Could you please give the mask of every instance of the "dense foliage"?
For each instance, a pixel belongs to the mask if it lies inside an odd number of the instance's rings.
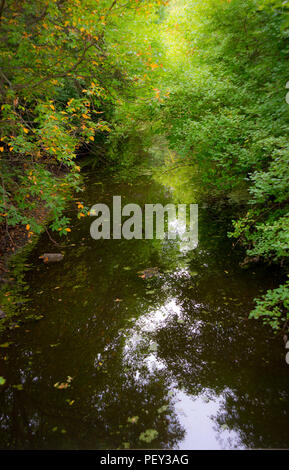
[[[285,99],[288,76],[288,27],[286,2],[282,2],[282,8],[272,2],[240,1],[236,0],[229,2],[196,2],[197,6],[186,8],[187,14],[191,19],[190,28],[185,30],[185,37],[194,49],[193,69],[190,77],[186,74],[186,86],[176,88],[166,113],[171,126],[169,130],[170,140],[185,159],[190,159],[198,164],[199,176],[208,195],[218,197],[248,187],[250,196],[246,213],[234,222],[234,232],[230,235],[236,237],[247,247],[249,256],[286,265],[289,253],[289,208],[288,185],[289,181],[288,156],[288,137],[289,109]],[[280,318],[288,316],[289,295],[288,282],[274,291],[268,292],[263,300],[259,300],[256,308],[251,315],[256,318],[260,316],[269,317],[269,322],[274,328],[280,325]]]
[[[163,6],[160,0],[147,3],[142,1],[132,0],[123,3],[116,0],[35,0],[31,1],[1,0],[0,7],[1,70],[0,74],[1,96],[1,131],[0,162],[1,167],[0,202],[0,223],[5,224],[7,229],[18,224],[26,225],[29,236],[40,231],[41,225],[38,220],[36,208],[43,203],[52,217],[52,228],[64,234],[69,230],[69,220],[63,214],[66,200],[72,189],[81,191],[80,167],[76,162],[76,155],[81,146],[98,140],[98,134],[110,132],[108,120],[114,105],[124,97],[128,99],[138,74],[143,74],[147,67],[144,61],[131,60],[144,46],[142,37],[136,36],[136,26],[148,21]],[[81,201],[77,201],[80,217],[86,215]]]
[[[169,144],[168,161],[172,161],[172,166],[191,167],[191,185],[197,185],[208,200],[217,200],[221,198],[248,199],[242,217],[238,211],[231,236],[244,245],[251,259],[288,265],[289,245],[289,199],[288,194],[289,172],[288,138],[289,108],[286,99],[288,77],[289,29],[289,2],[269,0],[210,0],[180,1],[171,2],[161,26],[160,34],[166,53],[164,71],[160,71],[156,81],[155,94],[142,103],[143,97],[137,99],[130,107],[131,119],[139,123],[139,132],[143,131],[145,118],[149,124],[149,134],[158,133],[165,134]],[[288,309],[289,295],[288,282],[258,301],[257,307],[252,313],[252,317],[267,316],[273,328],[278,327],[289,314]]]

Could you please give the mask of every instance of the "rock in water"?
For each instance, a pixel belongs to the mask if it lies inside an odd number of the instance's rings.
[[[154,268],[148,268],[142,271],[140,271],[138,272],[139,276],[140,277],[144,279],[150,278],[158,275],[159,273],[159,269],[156,267],[152,267]]]
[[[44,263],[57,262],[61,261],[63,259],[64,255],[60,253],[45,253],[38,258],[43,260]]]
[[[251,257],[247,256],[246,256],[244,260],[238,264],[242,267],[244,267],[250,264],[251,263],[256,263],[260,262],[260,256]]]

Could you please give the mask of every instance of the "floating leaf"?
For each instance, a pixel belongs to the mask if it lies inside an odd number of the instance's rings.
[[[69,388],[70,386],[70,384],[73,379],[71,376],[68,376],[66,382],[58,382],[54,384],[54,387],[60,390]]]
[[[20,390],[18,391],[23,390],[23,388],[24,388],[22,384],[17,384],[19,385],[13,385],[12,387],[15,389]]]
[[[194,270],[191,270],[190,273],[191,277],[192,275],[193,277],[198,275],[198,272]]]
[[[71,400],[70,399],[66,400],[70,407],[71,406],[75,403],[75,400]]]
[[[144,432],[140,434],[139,439],[141,441],[145,441],[143,442],[149,443],[151,442],[158,437],[159,434],[157,430],[151,429],[149,429]]]
[[[139,418],[139,416],[132,416],[134,417],[130,417],[126,420],[130,423],[135,424],[138,422]]]
[[[164,413],[168,408],[168,405],[164,405],[157,410],[158,414]]]
[[[222,432],[223,431],[229,430],[229,426],[226,424],[225,424],[221,425]]]
[[[148,268],[142,271],[139,271],[138,273],[140,278],[147,279],[147,278],[151,278],[158,275],[159,273],[159,269],[156,267],[152,267],[154,268]]]
[[[54,387],[61,390],[62,389],[67,389],[69,386],[69,384],[64,382],[62,383],[58,382],[54,384]]]

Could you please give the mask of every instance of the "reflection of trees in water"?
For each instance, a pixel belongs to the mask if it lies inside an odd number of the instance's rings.
[[[138,317],[146,310],[152,309],[153,300],[145,297],[145,284],[137,278],[139,300],[130,295],[127,304],[114,302],[115,297],[113,276],[111,276],[111,296],[97,303],[97,308],[91,309],[93,303],[91,295],[87,295],[88,307],[75,309],[67,301],[61,308],[61,314],[54,312],[53,303],[50,302],[51,316],[50,321],[40,322],[35,328],[32,338],[28,335],[26,341],[23,332],[13,332],[14,345],[7,352],[8,357],[5,368],[2,373],[7,379],[7,384],[24,384],[24,390],[19,391],[7,386],[0,395],[0,448],[120,448],[129,443],[131,447],[175,447],[184,434],[173,412],[173,407],[166,413],[158,413],[159,409],[168,404],[168,384],[165,376],[161,373],[150,373],[145,367],[138,372],[146,379],[141,382],[137,377],[132,363],[125,371],[122,359],[126,328],[130,325],[131,311]],[[156,429],[159,434],[156,440],[147,445],[139,440],[140,434],[148,429]],[[68,374],[74,378],[69,390],[56,390],[53,386],[56,381],[64,381]],[[137,423],[128,423],[128,417],[138,416]],[[66,400],[75,400],[72,406]],[[66,274],[71,280],[71,273]],[[160,298],[160,302],[164,302],[164,298]]]
[[[171,276],[170,291],[174,293],[174,300],[181,310],[181,323],[179,323],[179,316],[172,314],[168,322],[155,333],[154,339],[159,345],[158,354],[177,384],[193,397],[203,392],[214,400],[214,396],[222,397],[222,403],[217,415],[213,417],[220,440],[224,429],[236,430],[241,444],[249,448],[264,447],[287,447],[289,442],[288,417],[289,410],[288,373],[285,367],[275,338],[257,324],[248,321],[243,313],[251,299],[244,298],[243,305],[237,305],[232,298],[218,310],[216,306],[222,306],[222,293],[227,289],[230,293],[230,288],[220,289],[220,283],[213,284],[209,272],[206,277],[211,283],[211,288],[205,289],[206,271],[204,272],[202,284],[195,283],[193,289],[186,291],[187,283],[187,276]],[[274,421],[268,420],[268,415],[273,416]]]
[[[225,399],[218,412],[213,418],[216,424],[216,430],[222,430],[224,425],[230,429],[234,429],[238,431],[240,443],[248,448],[268,448],[288,448],[289,443],[288,420],[288,387],[283,389],[279,388],[280,392],[276,393],[276,386],[271,390],[266,388],[261,392],[253,392],[247,393],[243,390],[237,389],[226,392]],[[276,417],[275,422],[270,418],[272,414]]]
[[[16,390],[10,386],[4,387],[0,395],[0,448],[101,448],[124,447],[127,442],[132,447],[145,447],[145,443],[139,441],[139,435],[148,429],[156,429],[160,435],[146,447],[173,448],[184,438],[184,432],[174,411],[174,398],[168,394],[173,383],[193,397],[203,392],[212,397],[222,397],[220,408],[214,417],[216,432],[221,440],[223,424],[236,431],[242,444],[248,447],[283,446],[287,439],[288,385],[287,372],[274,342],[258,324],[245,320],[261,278],[248,283],[248,274],[241,272],[230,253],[230,243],[224,244],[223,234],[219,234],[220,220],[212,212],[200,211],[200,241],[198,249],[182,256],[177,242],[169,241],[106,241],[95,246],[93,241],[86,238],[85,245],[66,252],[63,264],[32,271],[26,276],[32,292],[44,291],[42,295],[32,297],[30,306],[32,311],[44,313],[46,317],[25,337],[22,331],[10,332],[14,343],[7,352],[7,361],[2,361],[0,375],[7,377],[7,384],[24,384],[24,390]],[[145,332],[138,328],[138,320],[146,317],[167,305],[172,298],[180,312],[170,311],[164,322]],[[163,189],[145,186],[136,188],[141,202],[160,202]],[[162,276],[146,280],[138,278],[138,270],[158,266]],[[68,375],[74,377],[70,389],[58,390],[53,387],[54,382],[65,380]],[[88,225],[73,233],[71,241],[81,240],[88,235]],[[153,355],[157,367],[151,367],[149,346],[153,340],[158,346]],[[127,351],[128,341],[135,330],[142,338]],[[130,187],[125,202],[135,202],[135,187]],[[37,251],[47,250],[47,240],[43,237]],[[90,191],[91,204],[96,203],[95,190]],[[268,414],[279,420],[273,423],[268,419]],[[128,422],[128,418],[138,416],[135,423]],[[61,291],[55,291],[55,286],[62,286]],[[166,406],[166,412],[157,412]]]
[[[1,448],[47,448],[52,447],[63,448],[100,448],[123,447],[127,442],[132,447],[156,447],[161,448],[176,447],[178,442],[183,436],[183,431],[173,413],[173,407],[166,413],[159,413],[158,410],[165,405],[170,405],[167,398],[169,385],[164,374],[150,373],[146,368],[138,369],[143,381],[138,379],[132,365],[123,371],[122,357],[119,353],[121,339],[114,348],[101,356],[102,366],[98,366],[100,359],[91,354],[83,364],[83,370],[79,371],[79,364],[72,363],[67,370],[78,373],[68,390],[54,390],[52,377],[55,377],[55,365],[51,362],[45,366],[42,359],[35,361],[30,370],[27,366],[27,359],[30,355],[24,350],[18,351],[19,370],[14,364],[14,370],[22,371],[9,380],[20,383],[21,377],[25,384],[25,390],[19,391],[9,387],[0,395],[0,419],[1,433],[0,444]],[[159,434],[156,440],[147,445],[139,440],[140,434],[148,429],[156,429]],[[129,423],[127,418],[138,416],[136,423]],[[65,400],[76,400],[71,407]]]

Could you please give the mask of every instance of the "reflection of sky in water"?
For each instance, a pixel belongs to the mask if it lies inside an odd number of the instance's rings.
[[[215,423],[212,418],[217,415],[222,403],[222,398],[215,396],[208,401],[205,396],[201,396],[193,398],[182,391],[177,391],[176,395],[178,402],[175,409],[180,423],[186,432],[184,438],[179,444],[179,449],[212,449],[210,450],[238,447],[238,449],[242,449],[238,433],[234,431],[230,431],[226,429],[222,430],[220,434],[215,428]]]
[[[172,220],[169,220],[168,225],[168,232],[177,234],[178,246],[179,251],[184,254],[188,252],[197,248],[197,234],[195,234],[193,230],[192,233],[186,230],[186,225],[182,219],[176,218]],[[197,226],[196,229],[197,231]]]
[[[31,268],[26,273],[29,301],[25,306],[28,315],[43,313],[43,319],[35,324],[9,331],[0,343],[13,342],[6,351],[0,373],[7,381],[0,394],[0,448],[99,448],[103,449],[122,448],[128,444],[133,448],[190,449],[239,448],[288,448],[289,438],[289,376],[282,344],[256,322],[246,321],[253,299],[266,289],[274,287],[279,281],[271,270],[240,270],[240,257],[226,237],[231,216],[228,212],[228,222],[213,208],[199,211],[200,242],[197,249],[189,251],[186,242],[175,240],[94,241],[89,234],[90,220],[72,230],[63,263],[46,266],[39,263],[39,255],[55,248],[44,233],[28,261]],[[126,195],[127,202],[154,203],[158,200],[164,205],[169,201],[158,186],[154,189],[145,183],[138,186],[124,184],[113,187],[110,175],[108,187],[87,185],[87,205],[105,196],[109,202],[113,193]],[[140,441],[139,435],[149,429],[157,430],[159,437],[150,443]],[[53,384],[67,380],[68,373],[74,380],[67,390],[58,391]],[[159,275],[140,279],[140,273],[151,268],[159,268]],[[138,416],[138,422],[132,423],[127,419]],[[23,390],[17,389],[22,384]]]
[[[177,444],[180,449],[210,449],[243,448],[237,431],[228,430],[226,426],[217,429],[215,418],[220,410],[224,397],[216,395],[212,390],[205,390],[200,395],[192,396],[185,392],[172,380],[170,391],[170,402],[174,407],[174,411],[180,424],[185,431],[185,438]],[[143,384],[149,380],[150,375],[166,369],[166,364],[158,355],[158,343],[151,339],[150,335],[174,319],[181,323],[183,321],[181,306],[177,304],[176,299],[168,299],[166,304],[155,310],[142,315],[135,323],[133,327],[128,330],[124,350],[124,366],[130,364],[135,368],[135,380]],[[198,320],[192,322],[190,329],[186,329],[186,333],[197,333],[204,321]],[[181,274],[187,273],[184,269]]]

